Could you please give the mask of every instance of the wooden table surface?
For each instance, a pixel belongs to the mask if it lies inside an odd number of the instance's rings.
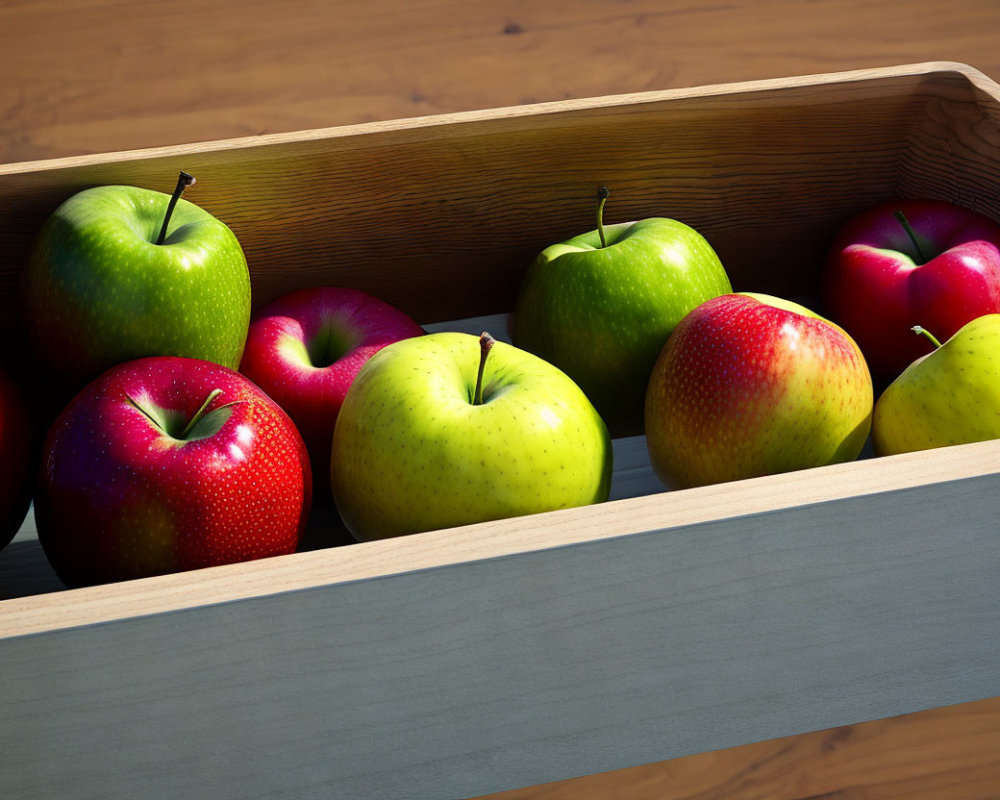
[[[373,0],[351,4],[326,0],[178,0],[160,3],[113,0],[4,0],[0,8],[0,163],[209,140],[489,107],[936,60],[963,61],[1000,80],[1000,4],[994,0],[888,3],[854,0],[732,0],[726,3],[658,2],[651,0],[556,0],[548,3],[501,0]],[[923,712],[495,795],[492,800],[628,798],[1000,798],[1000,698]]]

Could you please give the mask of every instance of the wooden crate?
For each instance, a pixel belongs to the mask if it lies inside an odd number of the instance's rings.
[[[617,440],[614,500],[606,504],[94,588],[65,591],[47,571],[29,521],[0,561],[0,753],[0,797],[459,798],[1000,694],[1000,540],[1000,442],[989,442],[669,493],[651,475],[642,437]],[[930,64],[576,101],[0,167],[0,340],[17,343],[17,279],[30,238],[58,202],[86,186],[121,182],[168,190],[180,168],[200,179],[190,198],[231,225],[248,254],[256,306],[292,288],[330,283],[367,289],[438,329],[503,325],[523,271],[540,248],[591,227],[594,187],[610,185],[609,221],[656,215],[676,216],[701,230],[717,249],[737,289],[812,297],[825,248],[843,220],[875,202],[899,196],[946,198],[1000,218],[1000,87],[964,64]],[[331,514],[318,514],[312,529],[318,543],[337,529]]]

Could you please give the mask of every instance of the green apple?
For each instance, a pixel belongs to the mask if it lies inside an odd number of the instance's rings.
[[[1000,314],[988,314],[969,321],[942,344],[917,325],[913,330],[926,335],[937,348],[911,363],[884,391],[875,405],[872,434],[873,445],[877,455],[888,455],[1000,438]]]
[[[544,249],[537,257],[523,279],[516,302],[512,332],[514,344],[536,354],[561,368],[585,391],[616,436],[642,432],[643,403],[650,372],[663,345],[683,315],[707,299],[732,291],[730,281],[716,253],[702,235],[677,219],[655,218],[604,226],[601,214],[608,190],[599,191],[597,229]]]
[[[816,467],[858,458],[870,431],[873,405],[873,386],[868,367],[855,341],[842,329],[799,304],[764,294],[743,293],[723,295],[705,302],[686,315],[666,343],[654,367],[649,384],[645,407],[647,446],[654,471],[669,486],[683,488]]]
[[[609,497],[613,453],[606,426],[581,390],[560,369],[509,344],[463,333],[445,332],[398,341],[380,350],[362,368],[348,392],[335,424],[331,456],[331,486],[338,510],[348,529],[360,540],[369,540],[600,502]]]
[[[77,387],[115,364],[144,356],[169,355],[199,358],[237,369],[247,335],[250,312],[250,281],[246,260],[236,237],[226,225],[201,208],[179,197],[184,188],[195,180],[183,172],[173,196],[135,186],[103,186],[86,189],[64,201],[41,227],[27,264],[24,291],[27,324],[41,361],[48,372]]]

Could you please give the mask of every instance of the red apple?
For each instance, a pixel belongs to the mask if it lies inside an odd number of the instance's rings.
[[[34,478],[33,430],[31,415],[17,385],[5,373],[0,373],[0,548],[4,547],[13,539],[23,522],[29,509]]]
[[[302,435],[311,458],[316,496],[326,498],[330,495],[329,475],[333,429],[343,401],[359,370],[374,353],[392,342],[423,334],[423,329],[402,311],[364,292],[347,288],[319,287],[295,291],[280,298],[260,310],[251,322],[240,371],[270,395],[292,418]]]
[[[651,374],[645,405],[645,426],[650,459],[656,473],[668,486],[685,487],[729,481],[853,460],[859,456],[870,430],[873,407],[873,388],[869,371],[859,348],[842,329],[795,303],[764,295],[730,293],[702,303],[684,317],[665,344]]]
[[[306,522],[311,502],[310,464],[300,435],[281,407],[239,373],[206,361],[177,357],[152,357],[119,364],[86,386],[57,418],[46,439],[35,500],[35,515],[40,543],[56,574],[69,586],[109,582],[266,557],[294,552]]]
[[[822,293],[824,313],[847,330],[861,348],[878,383],[890,382],[915,360],[933,349],[926,339],[912,335],[911,328],[917,324],[934,332],[942,342],[965,324],[982,315],[1000,312],[1000,227],[985,216],[947,202],[924,200],[904,200],[879,205],[850,220],[837,235],[825,266]]]

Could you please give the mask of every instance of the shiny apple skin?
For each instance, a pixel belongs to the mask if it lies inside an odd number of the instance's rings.
[[[290,553],[294,551],[307,521],[311,503],[311,472],[303,441],[290,419],[267,395],[237,372],[202,360],[177,357],[153,357],[119,364],[85,387],[64,410],[50,430],[44,446],[34,506],[40,544],[58,576],[70,587],[145,577]],[[232,403],[211,420],[224,420],[218,430],[202,438],[184,442],[165,433],[129,400],[169,410],[179,420],[190,420],[215,388],[222,391],[208,410]]]
[[[862,349],[877,384],[883,386],[899,375],[910,363],[934,349],[928,340],[912,333],[913,325],[922,326],[943,342],[969,321],[985,314],[1000,312],[1000,227],[987,217],[951,203],[928,200],[903,200],[878,205],[851,219],[836,236],[824,268],[822,294],[824,313],[848,332]],[[904,214],[929,260],[921,264],[907,233],[895,216],[897,210]]]
[[[873,388],[869,370],[857,345],[841,328],[798,304],[764,294],[727,294],[705,302],[684,317],[664,347],[652,373],[646,400],[646,434],[651,463],[657,475],[669,488],[685,488],[770,475],[857,459],[870,432],[873,404]]]
[[[314,479],[314,499],[331,500],[329,464],[334,426],[345,397],[361,367],[377,352],[390,343],[423,334],[424,330],[403,311],[365,292],[345,287],[314,287],[291,292],[268,304],[255,314],[251,323],[240,371],[259,386],[289,414],[302,435],[311,459]],[[331,363],[314,363],[309,354],[309,344],[332,332],[341,342]]]

